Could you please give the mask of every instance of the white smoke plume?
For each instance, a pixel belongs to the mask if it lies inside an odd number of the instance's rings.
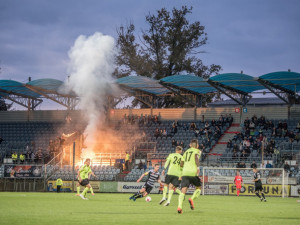
[[[75,92],[80,98],[80,103],[79,108],[84,111],[84,113],[88,122],[85,132],[87,136],[85,143],[87,147],[93,149],[96,137],[97,128],[103,124],[105,118],[103,105],[105,101],[106,94],[115,92],[116,88],[113,84],[113,80],[112,75],[114,68],[115,44],[114,38],[97,32],[89,37],[83,35],[79,36],[72,47],[69,52],[70,64],[69,70],[70,76],[67,85],[67,89]]]

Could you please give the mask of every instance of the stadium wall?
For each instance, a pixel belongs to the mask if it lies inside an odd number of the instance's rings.
[[[241,107],[231,107],[220,107],[198,108],[185,108],[151,109],[114,109],[110,111],[110,119],[114,122],[120,121],[125,115],[156,115],[160,116],[162,120],[201,120],[204,115],[204,119],[218,119],[220,115],[231,114],[234,119],[234,123],[240,123],[247,117],[252,117],[254,114],[258,116],[264,115],[267,119],[277,119],[300,118],[300,107],[274,106],[257,107],[253,106],[249,106],[245,109]],[[46,121],[64,121],[67,115],[70,115],[73,121],[82,120],[82,115],[80,110],[69,111],[65,110],[40,110],[38,111],[4,111],[0,112],[0,122],[5,122],[14,121],[18,122],[35,121],[39,122]]]

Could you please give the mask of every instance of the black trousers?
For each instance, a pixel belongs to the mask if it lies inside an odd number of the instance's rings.
[[[59,193],[61,188],[61,185],[57,185],[57,193]]]

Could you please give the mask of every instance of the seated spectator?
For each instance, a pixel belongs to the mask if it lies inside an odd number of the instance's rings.
[[[162,133],[163,138],[164,137],[167,137],[167,132],[165,128]]]
[[[237,151],[235,152],[239,151],[239,148],[237,144],[234,144],[233,147],[233,151]]]
[[[176,140],[173,139],[172,142],[172,147],[176,147],[177,145],[176,144]]]
[[[156,138],[160,137],[160,132],[158,128],[156,128],[154,135],[155,138],[158,139]]]
[[[208,122],[206,120],[204,127],[208,129],[210,126]]]
[[[171,132],[174,136],[177,132],[177,128],[176,123],[173,123]]]
[[[18,155],[17,152],[14,152],[11,157],[14,164],[17,164],[18,159]]]
[[[253,161],[250,167],[251,168],[257,168],[257,163],[256,165],[255,161]]]
[[[238,159],[238,155],[236,151],[234,151],[232,155],[232,160],[237,160]]]
[[[241,168],[246,168],[246,166],[245,162],[241,162],[240,167]]]
[[[216,126],[216,121],[213,119],[211,122],[211,126],[214,126],[212,127]]]
[[[299,137],[299,133],[297,132],[295,136],[295,140],[298,144],[300,138]]]
[[[290,166],[287,161],[284,166],[285,173],[286,171],[287,173],[290,172]]]
[[[195,130],[196,128],[196,124],[194,122],[190,124],[190,130]]]
[[[22,164],[24,164],[25,160],[25,154],[21,153],[19,156],[20,162]]]
[[[241,163],[239,161],[236,166],[236,168],[241,168]]]
[[[246,160],[247,156],[247,154],[245,150],[244,150],[240,156],[241,161],[242,160]]]
[[[181,140],[180,145],[182,148],[185,148],[184,142],[182,141]]]
[[[269,163],[271,162],[267,161],[266,168],[273,168],[272,164]]]
[[[228,139],[230,140],[227,142],[227,148],[232,148],[233,147],[232,144],[232,140]]]

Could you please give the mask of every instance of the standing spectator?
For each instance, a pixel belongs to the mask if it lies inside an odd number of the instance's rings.
[[[20,162],[22,165],[25,161],[25,156],[22,152],[19,156]]]
[[[287,161],[284,166],[284,168],[285,172],[289,173],[290,169],[290,166]]]
[[[39,149],[37,153],[37,160],[39,164],[42,164],[43,162],[43,156],[42,149]]]
[[[142,161],[140,160],[139,164],[138,165],[138,169],[144,169],[144,165]]]
[[[17,164],[18,158],[18,154],[15,152],[14,152],[11,157],[14,164]]]
[[[32,151],[30,157],[32,163],[34,163],[36,159],[35,153]]]
[[[0,145],[4,140],[0,135]]]
[[[57,191],[57,193],[59,193],[62,185],[63,183],[62,179],[60,178],[59,177],[56,181]]]

